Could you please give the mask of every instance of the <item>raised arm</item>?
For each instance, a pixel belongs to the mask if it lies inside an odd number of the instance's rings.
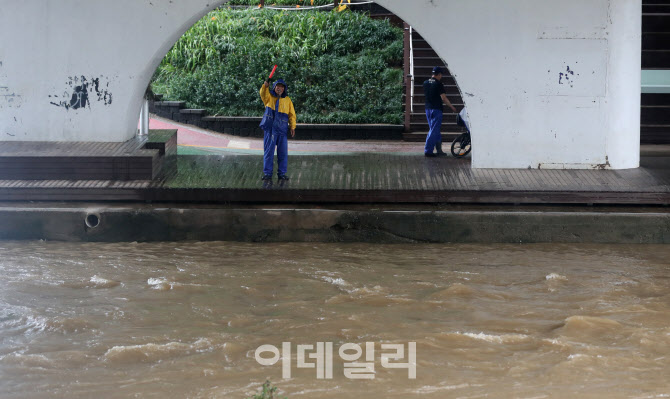
[[[270,103],[271,103],[271,97],[272,97],[269,90],[269,85],[268,81],[265,81],[260,89],[260,96],[265,106],[266,105]]]

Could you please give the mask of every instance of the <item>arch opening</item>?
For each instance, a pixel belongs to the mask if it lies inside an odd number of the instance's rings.
[[[467,92],[468,109],[477,134],[472,161],[475,168],[590,168],[602,166],[617,169],[638,167],[640,151],[630,151],[639,146],[641,0],[600,0],[589,2],[568,0],[557,10],[550,1],[527,2],[475,0],[471,1],[409,2],[402,0],[376,0],[378,4],[390,10],[429,37],[436,52],[449,62],[449,66]],[[156,67],[176,40],[204,14],[225,1],[195,0],[187,2],[120,0],[114,3],[65,0],[56,7],[44,7],[44,1],[14,2],[13,13],[0,15],[1,31],[9,37],[18,28],[29,33],[21,43],[5,41],[0,49],[0,81],[5,92],[0,122],[11,141],[101,141],[124,142],[135,133],[142,96]],[[86,107],[59,107],[62,97],[71,98],[68,76],[81,76],[107,83],[114,102],[101,101]],[[557,78],[569,66],[578,78],[570,85]],[[72,40],[71,26],[77,26],[87,35],[79,35]],[[26,63],[25,52],[27,42],[31,47],[32,58]],[[80,15],[105,15],[104,19],[82,19]],[[34,85],[36,75],[48,85]],[[518,143],[524,143],[524,151],[518,151]],[[575,147],[573,143],[578,138],[581,146]]]
[[[402,107],[403,73],[403,43],[402,30],[382,21],[368,18],[363,13],[338,13],[309,10],[294,12],[278,12],[272,9],[227,10],[227,4],[224,9],[211,12],[197,23],[179,40],[162,61],[152,79],[154,92],[164,94],[166,99],[186,102],[188,106],[207,109],[209,115],[236,116],[260,116],[263,108],[258,105],[258,89],[274,64],[280,66],[277,75],[289,83],[289,94],[299,111],[299,118],[302,123],[370,123],[403,124]],[[188,48],[203,37],[204,47],[198,49]]]
[[[439,65],[445,69],[444,80],[451,101],[460,109],[463,103],[458,86],[446,65],[415,29],[411,29],[398,17],[376,3],[368,1],[361,4],[373,4],[361,13],[314,12],[304,9],[277,14],[276,10],[228,10],[229,4],[206,15],[181,37],[162,61],[152,79],[153,92],[165,94],[162,100],[183,101],[186,107],[199,109],[198,115],[217,115],[218,119],[204,117],[201,122],[191,122],[212,130],[246,136],[254,129],[257,137],[261,130],[251,123],[245,128],[237,128],[232,121],[223,121],[222,116],[261,117],[262,111],[258,98],[258,87],[272,65],[279,65],[280,75],[288,80],[300,123],[342,124],[363,123],[402,125],[405,133],[395,130],[397,140],[424,141],[429,128],[424,110],[423,81],[430,78],[432,67]],[[446,112],[442,132],[447,145],[465,129],[456,125],[456,115],[445,106]],[[373,139],[381,137],[373,132],[368,138],[354,131],[348,138],[335,133],[330,139]],[[285,19],[286,36],[278,32],[276,20]],[[195,41],[206,37],[203,48],[192,48]],[[177,121],[190,122],[193,118],[190,112]],[[396,28],[378,19],[395,20]],[[314,137],[310,131],[304,138],[330,138],[325,136]],[[169,109],[163,114],[180,116]],[[278,54],[277,47],[285,49],[285,54]],[[416,144],[415,152],[420,153],[420,145]],[[410,52],[413,43],[417,55]],[[305,54],[304,60],[293,60]],[[288,18],[303,14],[304,18]],[[249,30],[257,34],[249,37]],[[288,38],[296,40],[289,44]]]

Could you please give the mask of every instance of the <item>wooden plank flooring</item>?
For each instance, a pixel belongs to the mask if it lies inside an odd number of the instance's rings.
[[[656,157],[642,158],[642,168],[626,170],[539,170],[517,169],[471,169],[469,159],[439,158],[426,158],[420,155],[402,155],[387,153],[354,153],[331,155],[289,155],[289,182],[278,182],[275,175],[271,183],[260,181],[262,159],[260,155],[180,156],[178,162],[179,172],[166,181],[62,180],[0,180],[0,200],[165,201],[231,203],[238,202],[297,202],[331,203],[336,202],[359,203],[384,202],[407,203],[539,203],[670,204],[670,158]]]
[[[0,141],[0,157],[38,156],[43,157],[96,156],[131,156],[137,153],[144,144],[145,140],[136,138],[123,143],[109,142],[22,142]]]
[[[159,175],[166,150],[173,156],[176,152],[176,130],[152,130],[148,137],[135,137],[123,143],[107,142],[0,142],[0,179],[9,180],[57,180],[61,179],[80,180],[133,180],[152,179]]]

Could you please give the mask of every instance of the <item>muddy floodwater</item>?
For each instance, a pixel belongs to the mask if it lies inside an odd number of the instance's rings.
[[[267,378],[289,398],[670,398],[670,247],[649,245],[433,245],[178,243],[79,244],[48,242],[0,242],[0,398],[148,398],[247,398],[256,393]]]

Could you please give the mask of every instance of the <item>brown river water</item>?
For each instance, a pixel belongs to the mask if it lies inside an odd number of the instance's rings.
[[[247,398],[256,393],[267,378],[288,398],[670,398],[670,247],[647,245],[427,245],[188,243],[134,243],[110,244],[37,242],[0,242],[0,398],[124,398],[128,397],[187,398]],[[292,346],[284,358],[267,351],[260,357],[278,361],[273,365],[261,365],[256,359],[256,348],[270,344],[280,352],[285,341]],[[364,363],[367,379],[354,379],[350,362]],[[298,345],[316,345],[324,342],[321,358],[315,350],[297,350]],[[411,342],[416,344],[415,361],[410,358]],[[404,348],[404,355],[391,358],[399,346]],[[290,378],[282,378],[287,363]],[[325,368],[308,368],[317,362]]]

